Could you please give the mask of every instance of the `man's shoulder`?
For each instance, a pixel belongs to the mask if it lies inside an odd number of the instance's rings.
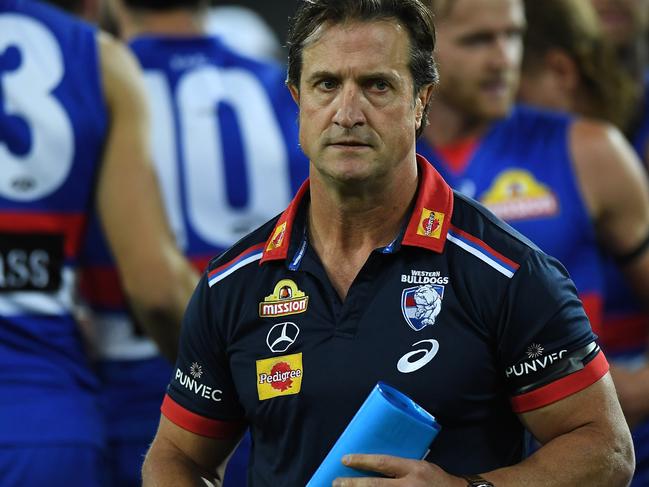
[[[80,29],[86,31],[96,32],[96,28],[88,22],[77,17],[55,6],[40,2],[17,2],[9,2],[0,6],[0,13],[4,13],[8,12],[22,14],[37,20],[56,30],[60,30],[62,34],[68,29]]]
[[[253,262],[259,261],[262,256],[268,240],[281,214],[277,216],[267,222],[242,238],[227,250],[212,259],[207,266],[208,280],[210,287],[224,279],[240,269]]]
[[[531,253],[540,252],[539,248],[527,238],[495,215],[488,209],[473,199],[454,191],[454,208],[448,239],[461,246],[471,246],[478,251],[482,251],[514,272]]]
[[[569,127],[571,126],[575,119],[573,115],[561,112],[519,104],[515,106],[509,115],[498,123],[496,126],[505,132],[510,141],[528,144],[533,141],[539,141],[545,144],[549,139],[557,136],[564,137]]]

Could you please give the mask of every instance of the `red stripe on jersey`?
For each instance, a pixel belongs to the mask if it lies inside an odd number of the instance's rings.
[[[170,396],[166,395],[161,406],[161,411],[163,415],[179,427],[196,434],[216,439],[230,439],[241,433],[245,428],[245,421],[223,421],[206,418],[189,411],[174,401]]]
[[[263,249],[266,243],[262,242],[251,247],[245,250],[239,254],[234,258],[230,260],[226,263],[216,268],[209,272],[209,278],[225,270],[232,265],[237,263],[237,261],[241,261],[258,251]]]
[[[43,213],[21,212],[4,212],[0,214],[0,232],[19,233],[43,233],[62,234],[64,237],[64,251],[66,259],[76,257],[79,251],[82,236],[84,231],[87,218],[85,214],[79,213]]]
[[[601,345],[607,353],[612,352],[618,353],[642,348],[647,346],[649,339],[649,314],[640,312],[617,317],[607,316],[599,334]]]
[[[519,264],[506,257],[491,247],[483,241],[476,237],[464,231],[453,225],[451,225],[453,232],[467,239],[483,249],[488,253],[500,260],[501,260],[508,265],[513,268],[514,271],[520,268]]]
[[[126,308],[126,299],[121,287],[121,284],[117,268],[111,265],[104,266],[84,266],[80,274],[79,285],[80,294],[90,305],[114,310]],[[194,268],[199,272],[203,272],[212,258],[212,255],[192,257],[190,260]]]
[[[585,312],[589,320],[594,333],[601,337],[603,316],[603,303],[601,295],[594,293],[580,293],[579,297],[582,302]]]
[[[82,268],[79,281],[79,290],[81,295],[91,306],[95,306],[114,309],[121,309],[125,308],[125,297],[121,287],[119,275],[116,268],[112,266],[90,266]]]
[[[580,370],[546,385],[527,393],[516,396],[511,398],[513,412],[520,413],[526,412],[546,406],[565,398],[588,387],[605,375],[609,368],[608,362],[601,350],[584,368]]]

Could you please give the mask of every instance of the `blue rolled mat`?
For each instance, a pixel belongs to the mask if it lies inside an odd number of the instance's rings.
[[[382,382],[378,382],[307,484],[307,487],[331,487],[333,480],[339,477],[356,477],[381,476],[374,472],[365,472],[347,467],[342,464],[342,456],[351,453],[384,454],[413,459],[422,459],[426,455],[431,444],[441,428],[433,416],[418,405],[407,396],[394,388]]]

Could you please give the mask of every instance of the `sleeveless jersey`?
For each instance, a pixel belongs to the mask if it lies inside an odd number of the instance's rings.
[[[612,259],[606,259],[604,268],[605,280],[604,325],[601,336],[601,343],[608,356],[615,362],[631,368],[643,367],[647,362],[649,334],[649,314],[638,301]],[[649,420],[646,420],[632,429],[636,456],[636,470],[631,487],[641,487],[649,484]],[[649,160],[645,160],[649,144],[649,72],[645,84],[645,96],[641,116],[630,139],[645,168],[649,170]]]
[[[572,119],[565,115],[517,105],[508,117],[494,124],[479,143],[467,165],[458,171],[453,171],[438,151],[420,140],[417,151],[432,162],[452,187],[478,200],[536,244],[545,252],[555,257],[565,265],[578,290],[594,329],[598,329],[601,322],[603,281],[594,231],[573,172],[569,146],[569,129]]]
[[[288,204],[308,173],[308,162],[298,146],[297,108],[284,84],[285,71],[278,65],[254,60],[235,54],[214,37],[172,38],[142,35],[130,44],[143,69],[152,113],[152,143],[154,159],[163,194],[167,215],[179,246],[199,270],[203,270],[210,259],[234,243],[242,236],[278,213]],[[139,410],[130,410],[148,420],[133,421],[117,412],[117,407],[107,407],[108,413],[115,416],[111,434],[134,439],[150,438],[157,426],[160,404],[172,369],[159,355],[154,343],[142,335],[132,321],[125,304],[114,266],[95,220],[91,226],[84,250],[83,295],[92,308],[99,333],[99,348],[102,360],[100,371],[105,382],[105,393],[108,404],[132,404],[134,391],[140,399]]]
[[[647,342],[649,338],[649,315],[635,297],[634,293],[626,283],[615,262],[608,258],[605,262],[605,286],[604,319],[605,327],[602,331],[601,342],[608,355],[618,362],[623,362],[628,366],[632,367],[646,363]],[[649,161],[644,160],[649,144],[649,72],[645,84],[645,96],[641,116],[630,139],[633,146],[647,170]]]
[[[82,233],[92,206],[93,186],[100,161],[108,124],[100,79],[98,51],[95,29],[52,8],[36,2],[0,0],[0,392],[0,438],[0,444],[81,441],[101,445],[103,433],[95,399],[96,379],[90,370],[79,326],[73,316],[73,295]]]

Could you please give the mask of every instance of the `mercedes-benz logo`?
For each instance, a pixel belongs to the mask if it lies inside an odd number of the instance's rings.
[[[271,351],[277,353],[286,351],[295,341],[300,331],[297,325],[291,322],[285,322],[283,323],[279,323],[273,326],[268,333],[267,338],[267,344]]]

